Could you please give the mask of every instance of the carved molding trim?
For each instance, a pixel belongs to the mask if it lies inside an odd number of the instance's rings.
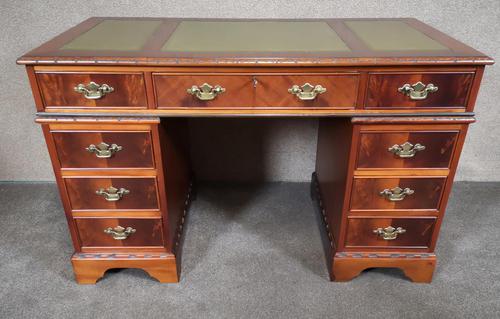
[[[333,236],[330,231],[330,226],[329,226],[325,208],[323,206],[323,202],[321,197],[321,193],[319,187],[319,182],[318,182],[316,173],[315,172],[312,174],[311,189],[311,193],[316,200],[319,210],[321,214],[326,233],[328,237],[330,244],[331,249],[335,249],[334,237]]]
[[[432,253],[383,253],[361,252],[337,252],[334,257],[334,259],[341,258],[416,258],[421,259],[430,258],[434,258],[437,256]]]
[[[172,254],[164,253],[75,253],[72,258],[75,259],[166,259],[172,256]]]
[[[174,238],[175,242],[172,248],[174,255],[177,251],[177,249],[180,244],[183,232],[184,226],[185,221],[187,217],[187,213],[189,209],[191,202],[193,199],[193,194],[194,184],[191,180],[189,186],[185,201],[184,202],[183,214],[177,226],[176,233],[175,237]]]
[[[208,66],[212,65],[241,66],[249,65],[254,66],[270,66],[277,65],[284,66],[305,65],[328,66],[341,66],[357,64],[360,65],[423,65],[431,63],[443,63],[461,65],[467,65],[476,64],[480,65],[489,64],[493,62],[490,58],[477,56],[449,57],[426,57],[422,56],[416,57],[345,57],[300,58],[280,57],[275,58],[263,57],[238,57],[234,58],[226,57],[185,58],[169,57],[144,57],[140,58],[130,57],[119,58],[115,57],[100,57],[96,59],[90,57],[83,59],[72,57],[58,57],[26,56],[18,59],[16,63],[29,65],[38,64],[81,65],[125,65],[170,66]]]

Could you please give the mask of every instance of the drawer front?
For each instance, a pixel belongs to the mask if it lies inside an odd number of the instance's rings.
[[[274,75],[256,76],[256,106],[261,107],[309,108],[354,108],[357,100],[359,76],[355,74],[305,75],[284,75],[278,74]],[[313,94],[306,94],[312,90],[304,86],[307,82],[311,87],[322,86],[324,93],[315,93],[313,88]],[[301,91],[296,94],[290,93],[288,90],[297,85]]]
[[[444,176],[439,178],[355,178],[353,182],[351,197],[351,210],[389,210],[416,209],[437,210],[440,202],[446,179]],[[398,193],[396,187],[403,189],[409,188],[412,194]]]
[[[58,158],[62,169],[63,168],[153,168],[154,164],[151,133],[149,131],[145,132],[124,132],[102,131],[52,131],[51,133],[54,141]]]
[[[473,81],[474,73],[414,73],[402,74],[380,73],[370,74],[369,76],[365,108],[465,108]],[[408,84],[410,87],[419,82],[423,83],[427,87],[430,83],[437,87],[437,91],[433,92],[424,93],[425,89],[422,89],[417,86],[411,87],[413,94],[404,89],[398,90]]]
[[[455,148],[459,132],[457,131],[409,131],[375,132],[362,132],[360,134],[357,161],[357,168],[364,169],[389,168],[448,168]]]
[[[346,238],[346,247],[388,248],[392,247],[425,248],[429,248],[436,220],[435,218],[349,218],[348,222]]]
[[[184,107],[219,108],[252,107],[254,104],[254,94],[253,81],[251,75],[179,75],[153,74],[156,102],[158,108],[175,108]],[[225,91],[216,93],[216,86],[218,86]],[[196,90],[191,90],[194,85],[201,91],[197,95]],[[209,87],[202,87],[205,83],[211,86],[211,90]],[[192,94],[188,93],[190,89]]]
[[[37,73],[37,79],[41,92],[45,107],[90,108],[147,108],[147,102],[144,78],[142,73],[132,74],[86,73],[82,74],[70,73]],[[74,89],[81,84],[86,88],[81,88],[79,92]],[[96,83],[99,87],[89,87],[90,82]],[[112,88],[112,93],[105,89],[104,84]]]
[[[92,177],[90,178],[65,178],[64,180],[71,206],[73,210],[149,210],[158,209],[158,202],[156,182],[156,178],[121,178],[117,177],[107,178]],[[109,189],[111,186],[118,190],[123,189],[125,190],[119,193]],[[98,194],[96,192],[100,190],[103,190]]]
[[[75,220],[82,247],[107,247],[158,246],[163,246],[162,226],[161,219],[144,219],[122,218],[79,218]]]

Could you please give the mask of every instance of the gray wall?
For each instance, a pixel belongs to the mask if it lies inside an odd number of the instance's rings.
[[[39,127],[33,123],[35,108],[23,67],[14,65],[16,58],[70,27],[91,16],[160,16],[183,17],[265,18],[352,17],[415,17],[500,60],[500,0],[464,1],[385,1],[381,0],[319,1],[278,0],[256,1],[231,0],[225,1],[111,1],[37,1],[33,0],[17,1],[2,0],[0,4],[0,84],[0,180],[53,180],[50,162]],[[233,120],[196,120],[192,133],[196,170],[204,177],[238,178],[242,179],[258,177],[270,180],[299,181],[308,180],[313,169],[317,121],[285,119],[268,121],[259,120],[244,122]],[[500,135],[500,116],[498,111],[500,98],[500,73],[498,65],[487,68],[476,107],[478,123],[471,126],[461,160],[457,180],[500,181],[500,147],[496,146]],[[219,146],[215,149],[207,147],[207,130]],[[234,146],[234,134],[241,134],[245,144]]]

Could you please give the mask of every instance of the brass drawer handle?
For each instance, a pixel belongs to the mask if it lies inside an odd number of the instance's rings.
[[[395,228],[391,226],[389,226],[385,228],[378,228],[372,231],[374,233],[382,237],[382,239],[387,240],[393,240],[397,238],[399,234],[402,234],[406,232],[406,229],[399,227]]]
[[[104,229],[104,233],[111,235],[115,240],[122,240],[126,239],[132,234],[136,232],[136,229],[129,227],[125,228],[120,226],[117,226],[113,228],[110,227],[106,229]]]
[[[423,100],[427,98],[429,93],[433,93],[437,91],[438,91],[438,87],[433,85],[434,84],[430,83],[426,85],[420,81],[412,85],[409,84],[405,84],[397,90],[407,96],[409,96],[411,100]]]
[[[96,191],[96,194],[99,195],[103,196],[106,201],[112,202],[120,200],[123,196],[123,195],[131,193],[130,192],[130,191],[124,188],[122,188],[118,189],[112,186],[111,186],[106,189],[102,188],[101,188]]]
[[[123,149],[123,147],[116,144],[113,144],[109,145],[103,142],[100,143],[96,145],[92,144],[87,147],[86,150],[91,153],[95,153],[96,157],[99,158],[110,158],[114,155],[113,154]]]
[[[305,84],[301,86],[297,85],[293,85],[292,87],[288,89],[288,92],[292,94],[297,96],[300,100],[314,100],[319,94],[323,94],[328,90],[320,85],[318,85],[314,86],[308,83],[305,83]]]
[[[384,197],[388,200],[393,202],[398,201],[402,201],[406,196],[414,194],[414,190],[413,190],[409,188],[405,188],[403,189],[399,187],[394,187],[396,188],[388,189],[384,189],[384,190],[380,192],[380,195]]]
[[[426,148],[425,146],[418,143],[414,145],[409,142],[406,142],[402,144],[396,144],[387,149],[389,150],[388,151],[401,158],[410,158],[414,157],[417,152],[425,150]]]
[[[74,89],[77,93],[82,93],[86,99],[93,100],[99,99],[106,95],[106,94],[110,93],[114,91],[114,88],[106,84],[104,84],[100,85],[94,82],[90,82],[88,85],[80,84],[77,85]]]
[[[225,88],[221,87],[220,85],[216,85],[213,87],[207,83],[205,83],[199,87],[195,85],[194,84],[191,88],[187,89],[187,93],[192,95],[203,101],[207,101],[215,99],[218,95],[224,92],[225,92]]]

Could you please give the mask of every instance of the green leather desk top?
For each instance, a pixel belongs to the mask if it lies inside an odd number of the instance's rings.
[[[217,63],[298,63],[302,62],[326,64],[377,64],[422,63],[430,61],[470,64],[487,64],[493,62],[489,57],[414,19],[332,19],[310,20],[235,20],[144,18],[92,18],[87,20],[20,58],[17,63],[33,64],[72,61],[76,63],[103,63],[118,64],[123,63],[154,64],[193,64],[217,60]]]

